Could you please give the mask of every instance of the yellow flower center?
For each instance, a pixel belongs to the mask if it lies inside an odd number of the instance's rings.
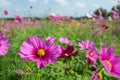
[[[95,55],[93,54],[95,53],[91,52],[89,54],[91,57]]]
[[[105,60],[106,62],[110,67],[111,68],[112,68],[112,64],[109,60]]]
[[[85,48],[88,49],[88,48],[87,44]]]
[[[44,49],[40,49],[37,51],[37,55],[41,57],[45,55],[45,53]]]
[[[97,73],[97,77],[101,80],[102,80],[102,74],[101,73]]]
[[[70,55],[67,53],[63,54],[67,57]]]

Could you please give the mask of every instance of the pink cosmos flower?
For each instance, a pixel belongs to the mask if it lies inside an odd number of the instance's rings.
[[[60,42],[64,44],[71,45],[73,43],[67,38],[61,37],[59,40]]]
[[[37,62],[37,67],[41,69],[41,68],[45,67],[48,63],[55,64],[57,59],[60,55],[61,54],[61,50],[60,46],[56,45],[53,44],[55,43],[50,40],[44,41],[44,40],[43,38],[39,38],[35,36],[33,36],[29,37],[26,41],[23,42],[21,47],[20,50],[19,54],[21,58],[23,58],[25,60],[30,60],[36,62]]]
[[[5,56],[3,55],[7,54],[7,52],[10,47],[10,45],[8,41],[8,38],[4,35],[0,33],[0,56]]]
[[[96,49],[94,48],[89,48],[87,52],[86,57],[90,59],[92,61],[93,65],[95,65],[98,58],[98,53]]]
[[[6,15],[8,15],[8,11],[6,10],[4,10],[3,14]]]
[[[61,18],[62,17],[58,14],[52,13],[49,15],[49,18],[53,21],[59,21]]]
[[[102,80],[102,74],[101,73],[97,71],[93,71],[92,76],[92,80]]]
[[[80,50],[85,50],[90,48],[94,48],[95,46],[94,42],[91,42],[88,40],[80,42],[79,41],[78,45],[80,48]]]
[[[74,51],[74,47],[72,46],[68,46],[66,49],[62,48],[62,52],[60,57],[65,58],[69,58],[78,54],[77,50],[76,52],[72,52]]]
[[[112,15],[114,19],[118,19],[119,17],[119,13],[113,10],[112,12],[111,10],[112,14]]]
[[[96,22],[97,25],[98,23],[98,16],[96,14],[92,14],[92,19],[95,23]]]
[[[17,15],[15,15],[15,22],[18,23],[22,23],[23,18],[21,16]]]
[[[50,36],[46,38],[47,42],[48,40],[52,40],[50,41],[54,43],[56,39],[55,37],[50,37]]]
[[[120,56],[114,56],[114,49],[111,47],[107,49],[106,46],[107,45],[103,45],[100,49],[100,61],[104,67],[108,72],[110,74],[115,77],[120,78]]]

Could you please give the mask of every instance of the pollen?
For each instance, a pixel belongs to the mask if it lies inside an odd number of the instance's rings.
[[[88,49],[88,46],[86,44],[85,48]]]
[[[70,55],[67,53],[63,54],[67,57]]]
[[[108,64],[110,68],[112,68],[112,64],[109,60],[105,60],[107,64]]]
[[[101,73],[97,73],[97,77],[101,80],[102,80],[102,74]]]
[[[95,55],[93,54],[95,53],[91,52],[89,54],[91,57]]]
[[[43,57],[45,54],[45,50],[44,49],[40,49],[37,51],[37,55],[41,57]]]

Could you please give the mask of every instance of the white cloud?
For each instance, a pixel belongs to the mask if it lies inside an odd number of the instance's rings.
[[[5,0],[0,0],[0,7],[6,7],[10,5],[11,3],[9,1]]]
[[[78,7],[82,7],[82,8],[87,6],[83,3],[81,2],[76,2],[76,6]]]
[[[68,5],[68,2],[65,0],[55,0],[56,2],[60,4],[66,6],[64,5]]]
[[[36,3],[36,0],[27,0],[32,3]]]

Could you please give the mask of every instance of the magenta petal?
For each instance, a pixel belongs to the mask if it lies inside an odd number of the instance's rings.
[[[114,66],[110,73],[115,77],[120,78],[120,66],[118,65],[119,66]]]
[[[49,62],[43,59],[39,59],[38,62],[37,67],[41,69],[41,68],[45,67],[48,63]]]
[[[26,42],[32,46],[36,49],[39,49],[40,45],[39,42],[39,38],[35,36],[32,36],[28,38]]]
[[[107,50],[106,54],[106,58],[110,59],[111,58],[113,57],[114,53],[114,49],[111,47]]]
[[[66,50],[68,53],[72,53],[74,49],[74,47],[72,46],[68,46]]]
[[[10,45],[8,41],[8,38],[4,35],[0,33],[0,56],[5,56],[3,55],[7,54],[7,52],[10,47]]]
[[[47,40],[46,43],[47,48],[49,48],[53,46],[54,45],[54,41],[52,40]]]
[[[109,63],[108,65],[106,61],[103,61],[101,62],[106,70],[110,73],[111,67],[110,69]]]
[[[115,56],[115,57],[111,59],[111,63],[114,65],[120,64],[120,56]]]

